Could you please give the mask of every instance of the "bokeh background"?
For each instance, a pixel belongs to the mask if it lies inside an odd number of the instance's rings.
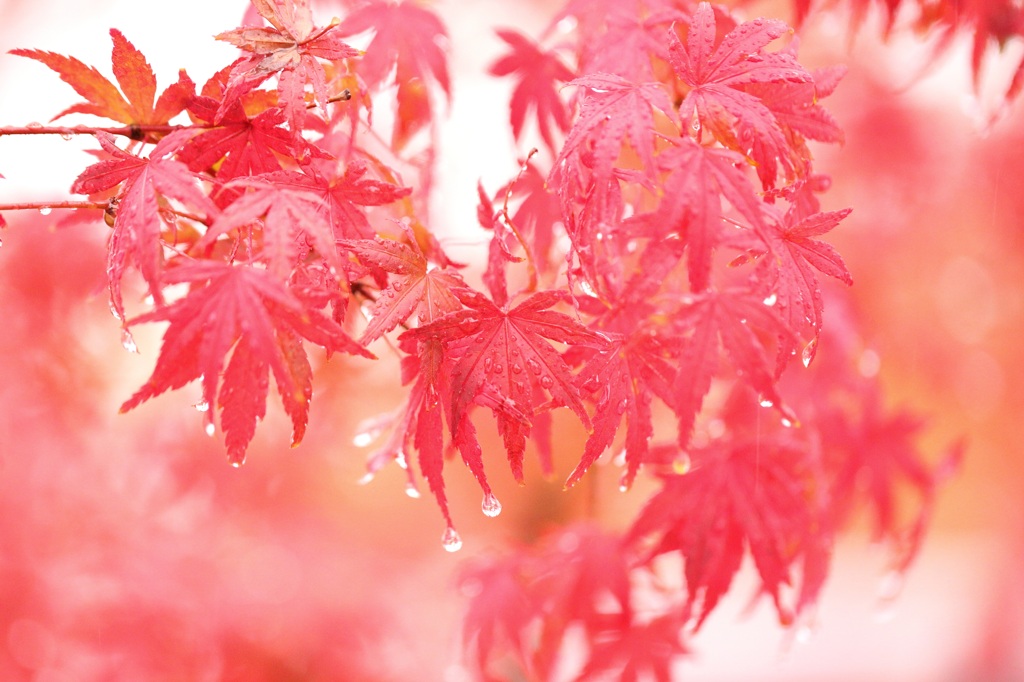
[[[525,489],[510,482],[496,444],[490,470],[505,512],[494,520],[481,515],[479,492],[468,473],[453,466],[448,483],[464,548],[454,555],[441,550],[442,522],[431,500],[407,497],[404,473],[394,467],[359,486],[368,451],[352,444],[361,421],[397,408],[402,398],[393,355],[372,366],[335,358],[318,369],[309,433],[301,447],[291,450],[281,409],[273,406],[241,470],[229,468],[218,440],[205,436],[194,385],[118,416],[118,405],[148,377],[159,347],[160,329],[137,328],[138,356],[124,351],[103,290],[104,226],[59,226],[56,213],[7,216],[0,256],[0,679],[63,682],[91,680],[468,680],[460,664],[458,566],[474,555],[526,542],[589,509],[608,528],[623,527],[643,500],[643,488],[620,495],[614,472],[591,471],[589,483],[566,493],[531,470]],[[746,608],[755,581],[747,574],[695,641],[695,654],[679,665],[679,680],[1024,680],[1024,585],[1018,577],[1024,553],[1024,459],[1020,446],[1024,407],[1019,349],[1024,323],[1024,108],[1000,106],[998,94],[1023,46],[1010,44],[1005,62],[988,62],[979,95],[972,87],[966,41],[937,57],[927,37],[899,30],[884,44],[873,18],[854,36],[843,11],[814,17],[802,33],[801,54],[810,66],[845,62],[851,71],[828,105],[847,133],[844,147],[818,151],[818,169],[834,176],[827,208],[854,207],[853,215],[831,236],[854,274],[853,304],[892,406],[908,406],[928,419],[921,444],[933,456],[962,436],[968,446],[964,469],[943,491],[930,536],[896,601],[887,601],[884,550],[870,545],[866,523],[843,539],[812,630],[785,634],[767,608]],[[39,64],[5,54],[15,47],[41,48],[75,56],[109,74],[109,27],[117,27],[147,55],[163,85],[184,67],[198,84],[235,57],[232,49],[211,37],[238,24],[243,2],[0,1],[0,126],[47,121],[76,96]],[[516,153],[507,124],[508,84],[487,77],[486,68],[502,49],[491,28],[510,26],[537,33],[558,6],[541,1],[449,0],[435,5],[451,30],[454,99],[445,130],[431,223],[451,251],[470,260],[480,254],[484,236],[474,231],[476,181],[495,188],[516,171]],[[90,158],[88,140],[0,137],[0,202],[59,199]],[[585,434],[564,429],[559,477],[568,473]],[[761,3],[744,12],[790,18],[789,5]]]

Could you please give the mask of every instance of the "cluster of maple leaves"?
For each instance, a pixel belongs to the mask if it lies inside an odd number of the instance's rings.
[[[209,432],[220,426],[231,463],[239,465],[266,409],[271,374],[298,444],[308,421],[313,375],[307,345],[369,359],[368,345],[387,335],[395,341],[408,397],[369,463],[369,474],[395,461],[416,481],[411,454],[445,517],[445,548],[460,547],[445,495],[444,465],[458,456],[479,480],[486,515],[502,510],[487,480],[474,414],[486,409],[495,420],[513,476],[522,483],[529,448],[553,474],[553,412],[566,407],[590,434],[565,486],[572,486],[607,452],[622,447],[623,489],[644,469],[663,485],[621,538],[585,525],[563,530],[540,547],[474,566],[464,578],[476,584],[465,627],[483,677],[504,665],[548,678],[570,629],[583,628],[589,646],[580,679],[617,671],[628,680],[645,671],[669,680],[671,661],[684,652],[683,629],[697,630],[726,592],[747,553],[785,625],[812,607],[828,571],[832,541],[860,500],[875,510],[877,537],[897,543],[896,569],[905,569],[917,549],[936,487],[949,468],[927,468],[915,447],[916,420],[883,411],[876,383],[858,373],[856,334],[841,313],[833,331],[823,325],[822,275],[850,285],[852,278],[837,251],[822,240],[850,211],[822,211],[818,198],[830,181],[813,169],[809,142],[841,142],[843,132],[820,102],[839,84],[843,68],[805,69],[785,23],[764,18],[740,22],[725,8],[682,0],[571,0],[539,43],[510,29],[497,32],[509,49],[490,72],[515,79],[509,121],[517,140],[533,128],[545,146],[493,194],[480,187],[477,218],[491,239],[481,287],[472,286],[424,224],[429,184],[406,186],[395,163],[426,171],[440,97],[451,95],[441,22],[423,6],[374,0],[359,3],[343,18],[319,25],[304,0],[253,0],[252,23],[216,36],[240,48],[241,56],[197,89],[186,73],[159,95],[150,64],[120,32],[112,29],[114,82],[74,58],[37,50],[14,50],[51,68],[85,100],[62,112],[97,115],[123,127],[63,129],[93,134],[101,149],[72,186],[111,227],[107,261],[111,308],[123,327],[158,321],[168,324],[153,374],[121,410],[198,379]],[[637,607],[667,555],[681,564],[686,594],[652,613]],[[127,272],[141,274],[154,308],[130,318],[121,292]],[[395,112],[390,135],[374,133],[370,114],[390,98]],[[896,501],[903,486],[918,493],[918,510],[909,514]],[[662,406],[673,416],[669,431],[654,416]],[[364,50],[344,42],[363,36]],[[819,344],[829,351],[812,366]]]

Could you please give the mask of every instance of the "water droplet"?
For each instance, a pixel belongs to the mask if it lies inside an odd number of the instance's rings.
[[[793,427],[794,423],[792,420],[786,417],[782,417],[780,420],[782,427],[789,428]]]
[[[357,482],[358,485],[365,485],[369,483],[373,480],[375,476],[375,472],[366,472]]]
[[[395,296],[395,291],[389,288],[384,290],[385,295],[389,298],[394,298]]]
[[[404,282],[400,280],[397,280],[391,284],[392,288],[397,292],[401,292],[404,287]]]
[[[395,459],[398,465],[404,470],[408,470],[408,460],[406,454],[400,448],[395,454]]]
[[[772,400],[765,398],[761,398],[759,401],[760,406],[766,408],[771,408],[774,404]]]
[[[617,405],[616,408],[617,413],[621,415],[625,413],[628,407],[629,402],[627,398],[623,398]]]
[[[801,355],[803,364],[805,368],[809,366],[815,355],[817,343],[817,338],[810,341],[804,348]]]
[[[405,492],[407,496],[413,499],[418,499],[422,496],[415,484],[411,482],[411,481],[406,484],[405,488]]]
[[[532,373],[536,375],[540,375],[542,371],[541,365],[531,358],[526,361],[529,369]]]
[[[45,206],[38,209],[41,216],[48,216],[52,211],[51,207]]]
[[[205,432],[207,436],[213,437],[215,433],[215,424],[211,421],[207,421],[204,428]]]
[[[421,324],[425,323],[428,319],[428,314],[424,311],[422,311],[418,313],[417,318]]]
[[[521,374],[523,370],[522,366],[515,362],[512,366],[512,371],[517,374]]]
[[[121,343],[125,350],[131,353],[138,353],[138,348],[131,333],[127,328],[123,328],[121,334]]]
[[[457,531],[452,527],[448,527],[442,537],[442,544],[445,550],[449,552],[455,552],[461,549],[463,543]]]
[[[763,305],[770,307],[775,305],[778,299],[776,294],[774,292],[763,300]]]
[[[201,400],[193,405],[194,409],[201,413],[205,413],[209,411],[210,405],[206,400]]]
[[[489,517],[496,517],[502,512],[502,506],[498,499],[492,493],[488,493],[483,499],[481,507],[483,514]]]
[[[812,638],[814,631],[810,625],[804,624],[797,629],[795,635],[795,639],[798,644],[807,644]]]
[[[499,374],[503,373],[504,369],[503,365],[497,362],[494,366],[494,373]]]
[[[628,492],[629,488],[629,486],[625,483],[620,483],[619,488],[618,488],[620,492],[624,492],[622,493]]]
[[[242,459],[231,459],[230,461],[230,465],[234,468],[240,468],[244,463],[244,458]]]
[[[673,472],[678,475],[686,475],[691,469],[692,463],[688,454],[682,453],[675,459],[674,459],[672,464]]]
[[[545,375],[540,378],[540,383],[542,387],[546,389],[550,389],[553,385],[553,379],[549,376]]]
[[[370,445],[380,432],[378,429],[372,429],[358,433],[354,436],[352,441],[354,446],[362,448]]]
[[[494,364],[492,358],[488,357],[484,359],[484,373],[491,373]]]

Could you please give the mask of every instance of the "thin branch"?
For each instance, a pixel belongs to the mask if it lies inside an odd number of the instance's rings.
[[[25,210],[30,210],[47,211],[58,209],[94,209],[105,210],[109,207],[109,202],[70,201],[57,201],[53,202],[29,202],[6,204],[0,204],[0,211]]]

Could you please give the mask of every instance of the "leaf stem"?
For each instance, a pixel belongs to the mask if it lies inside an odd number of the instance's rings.
[[[147,133],[169,133],[185,129],[203,129],[217,126],[201,124],[193,125],[141,125],[135,124],[127,126],[103,127],[85,126],[81,125],[73,126],[44,126],[40,124],[29,124],[25,126],[0,126],[0,137],[7,135],[58,135],[65,137],[76,135],[94,135],[101,132],[113,135],[119,135],[135,139],[140,139]]]
[[[515,185],[527,170],[531,159],[539,150],[533,147],[523,162],[517,175],[507,186],[501,214],[505,222],[523,248],[528,267],[529,279],[529,286],[528,291],[536,291],[538,280],[537,268],[533,258],[532,250],[516,227],[509,214],[508,206]]]
[[[46,211],[54,209],[100,209],[104,210],[108,208],[110,202],[68,201],[57,201],[53,202],[27,202],[7,204],[0,204],[0,211],[25,210],[37,210]]]

